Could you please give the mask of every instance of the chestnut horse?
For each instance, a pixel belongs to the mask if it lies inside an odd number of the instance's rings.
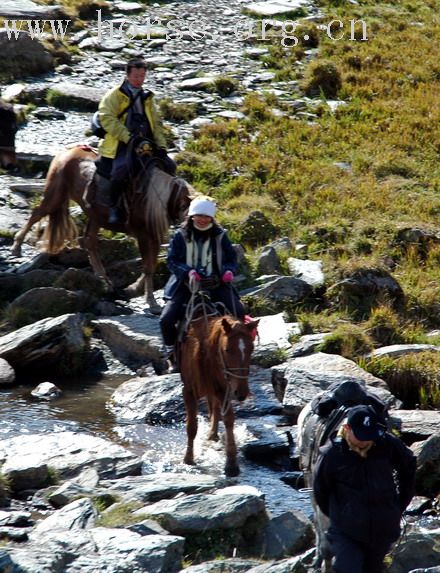
[[[8,169],[13,167],[17,164],[15,149],[15,137],[17,130],[17,119],[12,105],[5,102],[0,99],[0,168],[4,168]]]
[[[48,215],[49,220],[42,239],[44,249],[50,253],[56,253],[63,249],[68,242],[76,238],[76,227],[69,213],[69,201],[73,200],[80,205],[88,219],[84,237],[84,246],[88,253],[90,263],[96,275],[103,279],[108,288],[112,286],[98,254],[98,232],[101,227],[118,232],[122,232],[136,237],[142,260],[143,272],[139,279],[125,290],[129,297],[144,292],[151,311],[157,314],[161,309],[155,299],[153,289],[153,276],[161,243],[164,239],[171,222],[182,222],[188,208],[193,190],[183,179],[169,175],[154,165],[148,169],[148,173],[141,172],[127,188],[125,195],[127,220],[120,223],[108,224],[108,206],[93,201],[96,152],[86,146],[77,146],[59,153],[53,160],[48,171],[43,199],[40,205],[33,210],[27,223],[15,236],[12,252],[14,256],[20,256],[22,244],[26,235],[33,225]]]
[[[222,418],[225,428],[226,439],[225,442],[226,454],[225,475],[230,476],[237,476],[240,470],[237,461],[237,450],[233,431],[234,423],[234,413],[231,401],[235,399],[241,402],[249,395],[248,379],[251,355],[254,347],[253,342],[258,321],[252,321],[246,324],[231,316],[203,316],[192,318],[186,336],[180,344],[180,368],[183,385],[183,394],[186,411],[187,447],[183,463],[194,465],[193,443],[197,433],[198,400],[205,397],[207,401],[210,424],[208,439],[218,441],[218,423]]]

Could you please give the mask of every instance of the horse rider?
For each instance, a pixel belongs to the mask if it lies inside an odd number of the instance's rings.
[[[106,134],[99,144],[99,156],[96,161],[97,171],[106,177],[110,172],[110,198],[112,202],[109,214],[109,223],[118,223],[121,214],[117,206],[118,200],[124,188],[133,161],[132,154],[133,150],[140,156],[153,147],[154,156],[160,159],[164,170],[174,176],[176,169],[176,163],[167,155],[166,143],[162,130],[161,122],[154,103],[153,93],[142,88],[146,75],[147,65],[145,61],[140,58],[133,58],[126,63],[126,76],[122,84],[112,88],[104,96],[99,104],[98,111],[99,121]]]
[[[172,274],[165,287],[164,296],[168,300],[161,314],[160,323],[163,339],[172,369],[177,370],[174,351],[178,333],[178,322],[185,316],[185,306],[198,286],[209,291],[210,301],[223,303],[228,312],[240,319],[244,319],[245,311],[238,294],[232,284],[237,268],[237,255],[225,230],[215,221],[216,205],[212,199],[206,196],[199,196],[191,201],[187,218],[173,238],[169,248],[167,262]]]
[[[335,437],[322,448],[313,474],[313,491],[316,502],[321,510],[330,520],[327,538],[333,558],[332,562],[334,573],[382,573],[385,556],[400,534],[400,520],[415,491],[416,458],[410,449],[405,446],[401,440],[387,432],[371,406],[359,405],[350,409],[346,418]]]

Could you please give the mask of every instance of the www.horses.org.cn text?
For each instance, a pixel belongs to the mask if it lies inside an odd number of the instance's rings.
[[[195,40],[208,39],[212,41],[217,41],[231,36],[240,41],[270,41],[276,38],[285,47],[298,45],[302,40],[309,41],[310,24],[301,31],[301,23],[294,21],[278,21],[275,25],[273,20],[266,19],[235,22],[227,27],[216,26],[214,22],[206,22],[200,19],[196,21],[186,21],[182,19],[171,19],[166,21],[159,18],[146,17],[140,24],[126,20],[120,20],[116,23],[109,21],[101,20],[101,10],[98,10],[98,23],[97,32],[99,41],[106,38],[112,39],[125,37],[132,40],[138,37],[147,40],[154,39],[157,35],[157,29],[165,29],[165,40]],[[327,24],[316,25],[316,29],[319,33],[327,35],[331,40],[336,41],[346,40],[351,41],[368,41],[366,22],[362,20],[350,20],[346,22],[339,20],[333,20]]]

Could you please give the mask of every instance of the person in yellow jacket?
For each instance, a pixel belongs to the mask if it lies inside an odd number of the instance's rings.
[[[126,68],[126,76],[122,84],[111,89],[105,94],[100,103],[98,109],[99,122],[106,133],[98,146],[99,155],[96,162],[98,172],[105,176],[110,175],[110,195],[112,203],[109,213],[109,223],[115,223],[119,222],[121,214],[117,204],[130,173],[134,166],[136,154],[141,155],[146,147],[153,148],[153,154],[161,160],[164,170],[174,176],[176,169],[176,163],[167,155],[166,143],[162,130],[161,122],[154,103],[153,93],[142,88],[145,79],[147,66],[145,61],[140,58],[135,58],[128,61]]]

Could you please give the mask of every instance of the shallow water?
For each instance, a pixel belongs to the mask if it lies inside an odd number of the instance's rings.
[[[207,421],[203,416],[199,416],[199,429],[195,444],[196,465],[192,467],[182,463],[186,442],[185,424],[181,423],[170,426],[152,426],[145,424],[119,425],[106,406],[106,402],[118,385],[129,377],[125,376],[97,379],[50,380],[62,389],[63,395],[56,400],[46,401],[33,398],[31,392],[38,382],[23,382],[13,389],[0,389],[0,440],[19,435],[44,432],[80,431],[100,436],[127,447],[143,459],[143,473],[169,472],[174,473],[199,473],[222,476],[225,461],[223,442],[213,443],[206,440],[208,429]],[[241,473],[236,483],[253,486],[264,493],[267,507],[273,516],[288,510],[300,510],[311,516],[309,494],[298,492],[280,480],[280,473],[248,461],[239,454]],[[244,420],[236,420],[235,433],[238,448],[250,437]]]

